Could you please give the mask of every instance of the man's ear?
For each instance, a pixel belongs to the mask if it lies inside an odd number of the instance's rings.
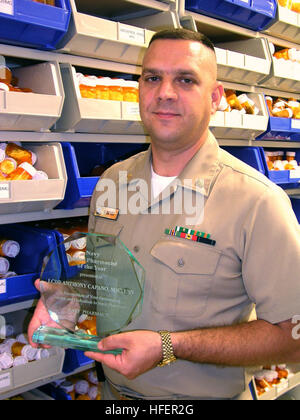
[[[212,108],[211,113],[213,116],[216,112],[218,108],[221,101],[222,97],[224,93],[224,89],[222,84],[220,82],[216,82],[216,84],[212,93]]]

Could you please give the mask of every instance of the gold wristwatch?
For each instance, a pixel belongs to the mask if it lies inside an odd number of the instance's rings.
[[[163,358],[162,361],[156,366],[162,367],[168,365],[169,365],[177,360],[174,354],[173,347],[171,339],[171,336],[169,331],[158,331],[161,337],[162,343]]]

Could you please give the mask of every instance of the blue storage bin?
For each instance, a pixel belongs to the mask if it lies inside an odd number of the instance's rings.
[[[194,12],[203,14],[218,19],[230,22],[231,23],[257,31],[262,31],[272,24],[276,19],[277,4],[276,0],[195,0],[186,0],[186,9]]]
[[[0,42],[48,50],[54,50],[68,30],[71,14],[71,10],[69,0],[55,0],[56,7],[40,3],[30,0],[15,0],[13,3],[13,14],[0,13]]]
[[[265,166],[262,157],[261,151],[259,147],[246,147],[232,146],[228,147],[222,146],[222,148],[237,158],[246,163],[260,172],[265,175],[266,174],[265,170]]]
[[[89,206],[92,195],[100,177],[88,176],[97,165],[109,166],[116,161],[124,159],[149,147],[148,145],[134,144],[111,144],[103,143],[99,144],[87,143],[62,143],[63,152],[68,176],[68,181],[64,200],[59,204],[57,208],[62,209],[71,209]]]
[[[0,294],[0,306],[7,305],[36,298],[40,295],[34,286],[34,281],[40,277],[43,264],[44,257],[54,250],[55,256],[53,266],[49,266],[47,270],[49,274],[54,270],[60,270],[60,263],[58,254],[56,250],[56,242],[54,234],[39,231],[29,227],[21,225],[5,225],[0,227],[0,236],[6,238],[14,240],[20,243],[21,247],[21,251],[15,259],[8,258],[11,264],[10,270],[15,272],[20,275],[6,279],[6,292]]]
[[[266,176],[273,182],[285,189],[294,188],[299,188],[300,186],[299,182],[300,178],[293,178],[291,175],[292,171],[288,170],[274,171],[276,170],[269,170],[268,167],[267,162],[263,148],[260,148],[262,159],[265,169]],[[288,150],[295,151],[296,153],[296,159],[298,163],[300,160],[300,150],[298,149],[292,149],[292,148]]]
[[[71,373],[77,369],[81,367],[87,366],[94,362],[89,358],[85,356],[83,351],[80,351],[71,349],[67,349],[65,353],[65,358],[63,368],[63,373],[67,374]]]
[[[269,139],[279,140],[300,141],[300,128],[295,128],[294,123],[299,120],[294,120],[290,118],[271,117],[268,110],[269,115],[269,119],[267,131],[256,138],[256,140],[271,140]]]
[[[295,213],[298,221],[300,225],[300,199],[295,198],[291,198],[292,206]]]

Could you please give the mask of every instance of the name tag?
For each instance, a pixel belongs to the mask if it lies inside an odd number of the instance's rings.
[[[106,207],[99,207],[94,214],[95,217],[98,217],[113,220],[117,220],[119,213],[119,209],[115,209]]]

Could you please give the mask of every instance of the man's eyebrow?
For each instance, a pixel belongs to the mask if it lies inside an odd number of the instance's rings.
[[[169,73],[182,76],[187,75],[193,76],[196,77],[198,76],[196,72],[197,71],[195,71],[191,69],[175,69],[170,72],[166,72]],[[161,75],[159,74],[167,73],[162,69],[150,68],[143,68],[142,73],[143,74],[148,73],[152,74],[156,74]]]

